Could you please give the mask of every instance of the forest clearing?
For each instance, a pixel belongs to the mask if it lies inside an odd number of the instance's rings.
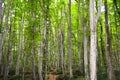
[[[0,0],[0,80],[120,80],[120,22],[120,0]]]

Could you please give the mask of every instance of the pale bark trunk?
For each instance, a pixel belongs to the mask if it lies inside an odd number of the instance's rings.
[[[86,21],[84,13],[84,0],[82,0],[82,12],[83,16],[82,14],[83,17],[81,18],[82,20],[81,19],[83,30],[83,47],[84,51],[83,49],[84,55],[84,69],[85,75],[85,79],[88,80],[90,79],[89,74],[89,67],[88,69],[89,65],[88,61],[89,57],[88,59],[88,54],[87,41],[87,36],[86,32],[87,34],[86,27]]]
[[[18,55],[16,65],[16,73],[14,74],[19,75],[19,67],[20,59],[21,47],[21,35],[19,31],[19,42],[18,46],[19,44],[18,51]]]
[[[42,71],[42,63],[43,51],[43,42],[41,41],[40,43],[41,45],[39,57],[39,59],[38,63],[39,61],[38,65],[39,67],[38,68],[39,76],[39,80],[43,80]]]
[[[95,17],[94,10],[94,3],[95,1],[94,0],[90,0],[90,7],[89,5],[90,13],[90,35],[91,33],[90,42],[90,80],[97,80],[97,71],[96,67],[97,69],[96,64],[97,50],[97,38],[96,25],[100,15],[101,11],[101,6],[102,2],[103,1],[99,0],[99,4],[98,11],[97,15]]]
[[[64,65],[64,35],[62,31],[61,33],[61,63],[63,75],[65,74],[64,68],[65,70]]]
[[[56,29],[57,33],[56,32],[57,36],[57,40],[56,38],[57,42],[56,40],[57,44],[57,47],[56,54],[57,66],[57,70],[60,70],[60,48],[59,44],[60,46],[59,40],[60,42],[59,37],[60,36],[59,33],[60,33],[59,29]]]
[[[65,73],[65,71],[64,68],[65,70],[64,65],[65,67],[64,62],[64,34],[61,30],[61,63],[63,76]]]
[[[42,71],[42,63],[43,51],[43,41],[40,41],[40,46],[41,44],[40,49],[40,51],[38,61],[38,68],[39,76],[39,80],[43,80]],[[43,36],[43,28],[41,24],[40,27],[40,35]],[[40,19],[41,21],[42,23],[42,19]]]
[[[2,32],[2,28],[3,16],[4,12],[3,14],[3,9],[2,5],[4,2],[4,0],[0,0],[0,67],[1,65],[2,52],[3,50],[2,49],[4,44],[3,44],[6,37],[8,24],[8,19],[9,13],[9,9],[10,8],[6,9],[7,10],[7,14],[5,19],[5,23],[4,32]],[[8,6],[9,8],[9,5]]]
[[[90,80],[97,80],[96,69],[96,60],[97,50],[96,46],[97,48],[97,45],[96,40],[97,42],[96,35],[96,30],[95,21],[94,16],[95,18],[94,13],[94,0],[90,0],[90,31],[91,35],[90,40]]]
[[[69,1],[68,4],[68,9],[69,7],[68,12],[68,59],[69,73],[71,79],[73,77],[72,68],[72,42],[71,38],[72,40],[71,29],[71,0],[67,0]]]
[[[12,43],[12,25],[10,25],[10,30],[9,30],[8,51],[7,51],[7,55],[6,54],[5,71],[4,71],[4,80],[7,80],[8,79],[8,72],[9,72],[9,62],[10,62],[10,55],[11,55],[12,44],[11,43]],[[11,21],[12,22],[12,21]],[[11,24],[12,24],[12,23]]]
[[[1,67],[1,63],[2,51],[1,41],[2,39],[2,28],[1,30],[2,26],[2,0],[0,0],[0,69]]]
[[[88,64],[89,66],[88,61],[88,54],[87,45],[87,41],[86,28],[86,23],[84,21],[83,26],[83,40],[84,52],[84,65],[85,69],[84,67],[85,72],[85,76],[86,80],[89,80],[89,73]]]
[[[26,56],[25,52],[26,54],[26,37],[22,37],[24,38],[24,44],[23,42],[24,46],[24,49],[22,57],[23,60],[22,65],[22,73],[23,71],[22,76],[22,80],[25,80],[25,66]]]
[[[4,72],[4,80],[7,80],[8,72],[9,62],[9,58],[11,46],[11,29],[12,29],[10,25],[10,28],[9,33],[10,31],[9,35],[8,48],[8,50],[6,56],[5,55],[6,58]],[[4,31],[2,35],[2,38],[0,47],[1,49],[0,48],[1,52],[0,50],[1,54],[2,54],[2,48],[4,44],[5,39],[7,35],[8,27],[8,20],[9,14],[10,4],[10,2],[6,8],[7,13],[5,19],[5,24]],[[2,72],[4,71],[0,71]],[[1,55],[1,56],[2,56],[3,55]],[[2,69],[3,69],[3,68],[2,67]],[[2,74],[3,73],[1,73],[1,74]]]
[[[63,9],[65,8],[61,8],[61,15],[60,28],[60,44],[61,50],[60,48],[61,52],[61,64],[62,72],[63,76],[65,73],[65,69],[64,56],[65,54],[64,51],[65,53],[64,49],[65,51],[64,47],[65,49],[64,44],[64,31],[65,27],[64,20],[65,13],[63,12],[64,10]]]

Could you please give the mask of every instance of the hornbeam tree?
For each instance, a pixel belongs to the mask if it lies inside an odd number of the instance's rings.
[[[107,0],[104,1],[105,9],[105,20],[106,34],[106,54],[107,68],[108,80],[115,80],[114,72],[112,67],[111,56],[111,49],[110,51],[111,45],[111,41],[109,28],[108,19],[108,11]]]
[[[97,50],[97,38],[96,25],[101,12],[101,5],[102,1],[100,0],[99,0],[99,4],[98,11],[97,15],[95,17],[94,11],[95,13],[94,8],[95,10],[94,5],[95,0],[94,2],[94,0],[90,0],[90,4],[89,8],[90,14],[90,80],[97,80],[97,75],[96,71],[97,73],[96,64]]]
[[[71,36],[72,38],[71,29],[71,0],[69,0],[68,5],[68,9],[69,7],[68,12],[68,59],[69,69],[69,73],[71,79],[73,77],[72,68],[72,42],[71,38],[72,40]]]

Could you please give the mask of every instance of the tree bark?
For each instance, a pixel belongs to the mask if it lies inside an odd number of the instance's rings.
[[[43,75],[43,79],[46,80],[47,80],[47,62],[48,58],[47,60],[48,56],[48,34],[49,24],[48,17],[49,9],[49,5],[48,3],[47,5],[46,0],[42,0],[43,7],[44,21],[44,35],[43,48],[43,59],[44,57],[43,61],[43,65],[44,63],[43,68],[43,72],[44,70]],[[49,1],[47,2],[49,3]]]
[[[40,46],[41,44],[40,49],[40,51],[38,59],[38,70],[39,76],[39,80],[43,80],[42,69],[42,63],[43,51],[43,41],[40,41]],[[44,37],[43,36],[43,28],[41,24],[42,24],[42,18],[40,18],[40,23],[41,21],[40,28],[40,36]]]
[[[78,52],[79,64],[79,68],[81,72],[81,66],[82,68],[81,64],[82,66],[81,61],[81,54],[80,50],[81,52],[80,47],[80,25],[81,21],[79,20],[81,19],[80,15],[81,17],[80,12],[80,0],[78,0],[78,33],[77,31],[78,39]]]
[[[33,32],[32,37],[32,45],[31,56],[32,62],[31,60],[32,63],[31,68],[32,72],[32,76],[33,80],[36,80],[36,76],[35,67],[35,41],[34,43],[35,38],[35,34],[36,28],[34,24],[33,24],[32,28],[33,26],[32,30],[32,34]],[[34,17],[34,16],[33,15],[33,17]]]
[[[96,37],[97,39],[96,34],[96,30],[95,21],[94,16],[95,18],[94,11],[94,0],[90,0],[90,31],[91,35],[90,40],[90,80],[97,80],[96,69],[96,58],[97,54],[97,50],[96,46],[97,48],[97,42],[96,44],[97,40]]]
[[[9,34],[8,47],[7,55],[6,56],[5,67],[4,76],[4,80],[7,80],[8,78],[9,66],[10,58],[12,47],[12,43],[11,45],[12,41],[12,25],[11,26],[10,24]],[[12,20],[11,22],[10,20],[11,24],[12,24]]]
[[[22,50],[22,36],[23,24],[23,18],[22,21],[22,25],[20,21],[19,26],[19,38],[18,49],[18,53],[16,65],[16,73],[14,74],[19,75],[19,70],[20,58]]]
[[[68,5],[68,59],[69,73],[71,79],[73,77],[72,68],[72,41],[71,28],[71,0],[69,0]]]
[[[104,1],[105,9],[105,20],[106,34],[106,54],[107,68],[108,80],[115,80],[114,71],[113,70],[111,58],[111,53],[110,49],[111,45],[111,41],[109,28],[108,21],[108,11],[107,0]]]
[[[2,43],[1,45],[2,41],[2,24],[3,12],[2,3],[3,5],[3,0],[0,0],[0,70],[1,68],[1,64],[2,52]]]
[[[99,4],[98,11],[97,15],[95,17],[94,10],[94,3],[95,1],[94,0],[90,0],[90,7],[89,5],[90,13],[90,36],[91,34],[90,41],[90,79],[93,80],[97,80],[97,74],[96,76],[97,72],[96,65],[97,49],[97,38],[96,25],[100,15],[101,11],[101,6],[102,2],[103,1],[99,0]]]
[[[84,52],[84,65],[85,69],[84,67],[85,72],[85,76],[86,80],[89,80],[89,73],[88,64],[89,66],[88,61],[88,54],[87,45],[87,41],[86,28],[86,23],[84,19],[83,28],[83,40]]]

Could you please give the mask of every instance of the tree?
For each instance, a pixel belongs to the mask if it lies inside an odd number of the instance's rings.
[[[11,23],[9,29],[9,37],[8,44],[8,48],[6,56],[5,65],[4,78],[4,80],[7,80],[8,78],[9,68],[10,58],[12,47],[12,19],[10,17],[10,21]]]
[[[18,50],[17,60],[16,65],[16,75],[19,75],[19,70],[20,58],[22,50],[22,34],[23,28],[24,24],[23,26],[24,22],[23,24],[23,18],[22,18],[20,23],[18,24],[20,24],[19,29],[19,37]],[[21,25],[21,23],[22,23],[22,24]]]
[[[115,78],[114,73],[112,66],[111,55],[110,47],[111,49],[111,41],[109,29],[108,20],[108,11],[107,0],[104,1],[105,7],[105,20],[106,34],[106,54],[107,68],[108,80],[115,80],[114,76]]]
[[[1,67],[1,63],[2,51],[2,27],[3,15],[3,9],[2,5],[4,2],[4,0],[0,0],[0,65]]]
[[[69,0],[68,5],[68,58],[69,70],[69,74],[71,79],[73,77],[72,70],[72,42],[71,37],[72,39],[71,26],[71,0]]]
[[[39,76],[39,80],[43,80],[42,69],[42,64],[43,66],[42,62],[43,52],[43,40],[41,40],[40,43],[41,47],[40,45],[40,50],[38,62],[38,70]],[[43,36],[43,28],[41,24],[40,26],[40,36]],[[43,20],[42,17],[41,19],[40,17],[40,21],[42,24]]]
[[[99,0],[100,3],[99,4],[98,13],[95,17],[94,11],[95,13],[94,8],[94,0],[90,0],[90,7],[89,5],[90,13],[90,36],[91,34],[90,39],[90,79],[93,80],[97,80],[97,74],[96,76],[97,72],[96,74],[97,69],[96,68],[96,64],[97,50],[97,40],[96,27],[97,22],[101,12],[101,2],[103,1]]]

